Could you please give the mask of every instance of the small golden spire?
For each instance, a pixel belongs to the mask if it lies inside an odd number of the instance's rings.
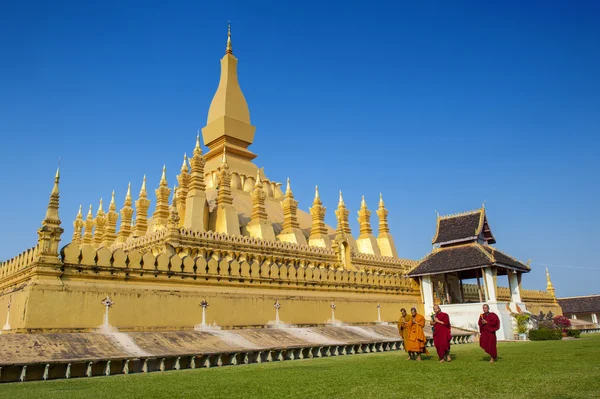
[[[226,147],[223,148],[222,163],[223,165],[227,165],[227,158],[226,151]]]
[[[163,165],[161,180],[160,181],[159,186],[164,186],[165,188],[168,184],[166,178],[166,165]]]
[[[115,191],[113,190],[112,192],[110,205],[109,206],[109,211],[114,211],[116,210],[115,197]]]
[[[262,182],[260,176],[260,169],[258,169],[255,183],[254,187],[257,187],[262,188]]]
[[[318,185],[316,185],[315,188],[315,195],[313,203],[313,205],[318,205],[322,204],[320,197]]]
[[[291,186],[290,182],[290,178],[288,176],[286,183],[286,187],[285,196],[291,196],[292,194]]]
[[[187,162],[187,155],[188,154],[184,153],[183,163],[180,172],[183,173],[187,173],[189,170]]]
[[[551,294],[551,296],[555,298],[555,290],[553,285],[551,281],[550,275],[547,267],[546,266],[546,270],[547,284],[546,291]]]
[[[131,206],[132,199],[131,194],[131,184],[129,181],[125,200],[125,204],[126,206],[128,202],[130,204],[127,206]]]
[[[199,128],[197,135],[195,147],[193,152],[193,156],[198,156],[202,155],[202,151],[200,143],[200,130]]]
[[[232,48],[231,37],[231,25],[229,21],[228,24],[228,36],[226,50],[226,54],[233,54]]]
[[[361,208],[367,209],[366,200],[365,202],[364,194],[362,197],[361,204]]]
[[[100,200],[99,207],[97,211],[97,216],[100,216],[104,214],[103,205],[103,199],[101,198]]]
[[[78,219],[82,219],[82,205],[80,204],[79,210],[76,218]]]
[[[93,206],[94,205],[90,204],[89,209],[87,216],[88,218],[92,218],[93,216]]]
[[[145,198],[147,197],[146,184],[146,175],[144,175],[143,180],[143,181],[139,195],[139,197]]]
[[[341,189],[339,193],[339,198],[338,207],[345,207],[345,205],[342,194],[342,193]]]
[[[382,193],[380,193],[380,197],[379,206],[381,208],[385,207],[384,201],[383,200]]]

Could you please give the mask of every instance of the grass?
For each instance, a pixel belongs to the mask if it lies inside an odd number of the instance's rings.
[[[362,398],[441,397],[446,398],[600,398],[600,334],[581,337],[577,340],[500,343],[498,349],[500,358],[496,364],[489,364],[489,359],[477,344],[453,345],[452,352],[455,362],[440,365],[434,357],[421,362],[406,361],[405,352],[393,352],[238,366],[215,369],[202,369],[79,379],[6,384],[0,386],[0,397],[5,398],[139,398],[180,398],[207,397],[212,399],[225,398]]]

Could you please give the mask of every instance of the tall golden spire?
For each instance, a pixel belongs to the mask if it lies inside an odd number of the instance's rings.
[[[291,188],[290,180],[288,177],[287,180],[286,189],[283,201],[281,202],[284,214],[283,229],[278,237],[280,241],[286,242],[290,242],[301,245],[306,245],[306,238],[301,230],[297,217],[298,201],[295,200]]]
[[[172,202],[171,206],[169,210],[169,214],[167,226],[169,234],[172,238],[179,235],[179,226],[180,218],[178,212],[178,190],[175,185],[173,188],[173,195]]]
[[[268,220],[265,204],[266,195],[263,189],[263,185],[260,176],[260,171],[258,170],[253,191],[251,195],[252,201],[251,221],[247,224],[246,228],[250,236],[267,240],[275,241],[275,235],[274,230],[271,224]]]
[[[360,234],[356,242],[357,246],[358,252],[377,256],[381,255],[377,240],[372,233],[371,223],[370,222],[371,212],[368,208],[364,196],[362,197],[360,210],[358,212],[358,220],[360,228]]]
[[[155,191],[156,197],[156,205],[155,210],[152,217],[152,222],[153,232],[163,228],[166,228],[169,216],[169,198],[171,191],[168,185],[166,177],[166,165],[163,166],[161,179],[158,187]]]
[[[106,225],[103,243],[103,245],[107,247],[113,244],[117,238],[116,231],[116,227],[119,215],[116,211],[115,194],[114,189],[112,192],[110,205],[109,206],[109,211],[106,215]]]
[[[555,294],[555,290],[551,281],[550,275],[547,266],[546,268],[546,272],[547,284],[546,291],[551,294],[553,298],[556,298]]]
[[[233,54],[231,42],[231,31],[229,25],[227,43],[225,56],[221,60],[221,72],[219,84],[209,108],[206,126],[202,130],[204,144],[210,149],[205,158],[211,171],[217,169],[218,163],[217,157],[221,154],[224,148],[231,150],[231,156],[237,159],[236,165],[249,170],[251,166],[250,161],[257,156],[247,149],[254,139],[255,127],[251,125],[249,108],[238,81],[237,70],[237,60]],[[239,170],[234,170],[239,173]]]
[[[38,259],[45,262],[54,263],[60,262],[58,255],[58,246],[60,242],[61,235],[64,230],[60,227],[61,223],[59,216],[59,189],[60,171],[58,167],[54,179],[54,184],[51,193],[47,208],[46,214],[41,226],[38,230]]]
[[[93,238],[94,219],[92,210],[93,210],[91,203],[90,205],[85,222],[84,229],[84,231],[82,243],[85,244],[92,244]]]
[[[233,55],[231,39],[231,25],[229,21],[228,24],[228,34],[226,50],[226,54],[230,54]]]
[[[325,221],[326,207],[322,206],[322,202],[320,198],[318,186],[315,186],[315,195],[313,205],[310,209],[310,213],[312,218],[312,225],[309,238],[309,246],[327,247],[331,247],[331,241],[328,235],[328,230]]]
[[[93,242],[94,246],[99,247],[101,246],[104,240],[106,224],[106,215],[103,209],[103,201],[101,197],[99,206],[94,221],[95,226],[94,237]]]
[[[390,232],[387,219],[388,212],[385,206],[382,196],[381,192],[380,194],[379,209],[378,208],[377,213],[379,220],[379,234],[385,233],[389,233]]]
[[[360,235],[366,234],[368,235],[372,234],[372,229],[370,224],[370,220],[371,212],[367,207],[364,195],[362,197],[360,210],[358,212],[359,217],[358,220],[360,228]]]
[[[342,191],[340,191],[339,197],[338,208],[335,212],[337,218],[338,224],[337,228],[339,232],[342,232],[346,234],[351,235],[351,231],[350,226],[348,221],[349,211],[346,207],[342,195]]]
[[[186,202],[187,194],[189,190],[189,182],[190,178],[189,169],[187,163],[187,156],[188,155],[184,154],[184,158],[180,173],[177,177],[177,179],[179,186],[177,192],[178,197],[177,202],[177,208],[179,219],[180,228],[182,227],[184,222],[185,216]]]
[[[231,189],[231,173],[227,161],[226,151],[224,150],[222,157],[222,163],[218,170],[218,191],[216,201],[216,212],[211,213],[209,224],[210,230],[229,235],[240,235],[240,226],[237,211],[233,205],[233,199]]]
[[[81,244],[82,236],[82,231],[84,224],[84,222],[82,216],[82,205],[80,205],[78,213],[74,222],[73,223],[74,229],[72,239],[72,243],[75,244]]]
[[[187,194],[185,198],[181,196],[178,202],[185,202],[185,214],[179,216],[183,221],[183,227],[192,229],[196,231],[205,231],[207,227],[208,217],[208,207],[206,198],[204,176],[204,171],[205,161],[202,155],[202,150],[200,144],[199,132],[198,134],[195,147],[193,151],[193,155],[190,161],[191,172],[189,176],[189,181]]]
[[[385,207],[381,192],[380,194],[379,209],[376,211],[379,219],[379,234],[377,240],[380,250],[382,256],[391,257],[398,257],[398,256],[393,237],[390,233],[387,217],[388,211]]]
[[[284,199],[282,202],[284,212],[284,216],[283,229],[286,230],[296,229],[300,227],[299,223],[297,219],[297,213],[298,201],[295,200],[292,192],[290,183],[290,179],[288,177],[287,181],[285,195]]]
[[[133,237],[138,237],[146,235],[147,231],[147,214],[150,203],[150,200],[147,199],[146,182],[146,175],[144,175],[142,186],[139,195],[138,200],[135,201],[136,212],[135,227],[133,233]]]
[[[222,161],[221,166],[218,173],[218,185],[217,204],[227,204],[229,205],[233,204],[233,198],[231,192],[231,174],[229,171],[229,167],[227,163],[227,158],[226,149],[224,149],[222,155]]]
[[[131,191],[131,183],[129,183],[125,199],[124,204],[120,212],[121,216],[121,221],[119,231],[117,238],[117,242],[124,242],[128,239],[131,234],[132,230],[132,217],[133,213]]]

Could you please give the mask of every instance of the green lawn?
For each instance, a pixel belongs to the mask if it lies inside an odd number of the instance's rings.
[[[499,362],[491,365],[477,344],[453,345],[452,350],[455,362],[441,365],[433,357],[422,362],[406,361],[404,352],[391,352],[320,359],[310,359],[208,369],[202,369],[79,379],[6,384],[0,386],[0,398],[99,398],[103,399],[124,398],[181,398],[206,397],[211,399],[252,397],[257,398],[374,398],[425,397],[434,396],[442,398],[600,398],[600,333],[575,340],[511,343],[499,344]]]

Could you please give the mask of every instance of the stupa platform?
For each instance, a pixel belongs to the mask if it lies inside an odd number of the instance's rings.
[[[336,356],[400,350],[404,347],[395,325],[372,325],[356,325],[289,327],[272,327],[225,330],[209,327],[205,330],[195,331],[64,333],[44,334],[0,334],[0,382],[10,382],[85,377],[186,369]],[[472,342],[475,332],[453,328],[453,344]],[[428,347],[433,345],[431,330],[427,326]]]

